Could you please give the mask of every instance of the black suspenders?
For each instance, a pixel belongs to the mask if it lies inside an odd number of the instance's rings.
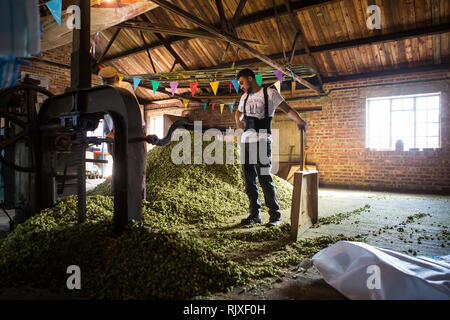
[[[269,113],[268,100],[267,87],[264,86],[263,89],[264,96],[265,108],[265,114],[264,118],[269,118]],[[243,111],[245,117],[246,115],[246,104],[249,97],[249,95],[248,93],[246,98],[245,98],[243,107],[244,113]]]

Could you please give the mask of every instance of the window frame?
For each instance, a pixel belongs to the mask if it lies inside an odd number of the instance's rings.
[[[395,143],[393,146],[392,137],[392,129],[393,125],[392,120],[392,103],[394,99],[400,99],[413,98],[413,106],[414,124],[413,122],[414,129],[414,133],[413,137],[414,143],[414,147],[403,151],[410,151],[410,149],[416,149],[420,150],[429,149],[439,149],[442,147],[442,143],[441,139],[442,135],[441,131],[442,129],[441,114],[442,110],[441,106],[442,102],[442,92],[431,92],[433,93],[413,94],[407,95],[387,96],[366,98],[366,138],[365,145],[366,149],[369,149],[375,151],[395,151]],[[438,135],[438,147],[433,148],[425,147],[416,147],[417,143],[417,99],[421,97],[428,97],[431,96],[437,96],[439,101],[438,106],[438,122],[439,126]],[[370,130],[369,112],[370,106],[370,101],[376,101],[378,100],[389,100],[389,148],[376,148],[370,145],[371,141],[370,140]],[[429,137],[427,132],[427,134],[427,140]],[[426,109],[427,111],[430,109]],[[425,122],[428,124],[429,122]]]

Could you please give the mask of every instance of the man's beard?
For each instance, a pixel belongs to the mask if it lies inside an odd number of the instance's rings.
[[[252,87],[250,86],[247,90],[247,94],[248,94],[252,93]]]

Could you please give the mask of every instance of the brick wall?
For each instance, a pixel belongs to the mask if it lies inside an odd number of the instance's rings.
[[[53,65],[38,61],[33,61],[31,66],[21,66],[19,70],[19,77],[24,72],[35,74],[48,78],[48,90],[54,94],[59,94],[64,93],[65,88],[70,87],[70,69]],[[67,45],[59,48],[46,51],[43,55],[38,57],[40,59],[70,66],[71,45]],[[93,75],[92,78],[92,85],[100,85],[101,81],[97,76]]]
[[[409,191],[450,193],[450,136],[449,83],[450,71],[432,71],[405,75],[401,74],[392,76],[375,77],[367,79],[331,83],[324,86],[326,92],[331,91],[327,97],[303,99],[289,102],[292,107],[310,107],[321,106],[323,111],[316,111],[300,114],[309,124],[306,137],[306,144],[309,148],[308,162],[315,163],[318,167],[321,186],[329,186],[364,189],[394,191]],[[390,151],[376,151],[365,148],[366,98],[372,97],[427,93],[441,91],[441,148],[433,151],[402,152]],[[187,116],[192,120],[202,120],[205,126],[234,126],[234,117],[226,107],[222,115],[219,110],[204,112],[202,109],[188,112]],[[446,80],[433,80],[447,78]]]

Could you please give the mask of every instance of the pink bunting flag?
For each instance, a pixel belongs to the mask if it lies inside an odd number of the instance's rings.
[[[214,112],[214,108],[215,104],[212,104],[212,107],[211,112]]]
[[[171,92],[172,92],[172,96],[174,96],[175,92],[175,91],[177,88],[179,83],[177,82],[170,82]]]
[[[282,81],[282,72],[279,70],[275,70],[274,73],[279,81],[281,85]]]

